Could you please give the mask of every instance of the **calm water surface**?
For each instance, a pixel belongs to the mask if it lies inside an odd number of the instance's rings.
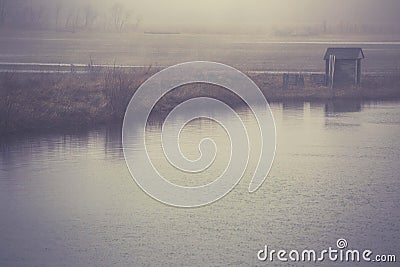
[[[215,204],[195,209],[183,209],[166,206],[154,200],[141,191],[131,178],[124,161],[119,129],[100,129],[88,132],[68,134],[50,134],[16,137],[1,141],[0,166],[0,266],[253,266],[271,266],[271,263],[257,261],[257,251],[267,245],[272,249],[310,249],[321,250],[335,245],[338,238],[346,238],[351,248],[370,249],[377,253],[396,254],[400,251],[400,164],[400,102],[367,103],[332,102],[328,103],[279,103],[271,105],[276,119],[278,141],[276,158],[269,177],[262,187],[253,195],[246,192],[251,177],[247,174],[233,191]],[[216,124],[208,121],[197,121],[185,128],[182,138],[184,152],[195,157],[198,141],[206,134],[213,136],[219,145],[225,146],[224,135]],[[160,128],[154,124],[147,132],[155,163],[166,173],[171,171],[157,151]],[[209,181],[227,162],[223,152],[207,175],[193,184]],[[177,176],[178,182],[190,184],[194,181]],[[143,137],[138,133],[137,142]]]

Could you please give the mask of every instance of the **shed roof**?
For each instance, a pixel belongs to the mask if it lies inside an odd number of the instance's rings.
[[[328,48],[325,54],[324,59],[324,60],[328,60],[330,56],[330,55],[334,55],[336,58],[337,59],[354,59],[354,60],[358,59],[362,59],[364,58],[364,54],[363,53],[362,48]]]

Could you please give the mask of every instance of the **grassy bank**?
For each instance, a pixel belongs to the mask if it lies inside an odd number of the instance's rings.
[[[128,101],[140,84],[153,74],[156,70],[146,69],[127,70],[115,68],[111,68],[102,72],[74,73],[0,73],[0,135],[26,131],[47,129],[92,127],[99,124],[114,123],[121,123]],[[316,84],[306,77],[303,86],[283,86],[282,75],[272,74],[248,74],[261,89],[269,101],[297,100],[302,101],[325,100],[337,98],[348,98],[364,100],[379,100],[400,98],[400,75],[364,76],[361,87],[342,88],[332,89]],[[154,113],[162,116],[179,103],[192,97],[201,96],[210,96],[237,106],[243,104],[236,96],[226,90],[213,86],[201,84],[177,89],[167,95],[156,107]]]
[[[291,86],[287,87],[283,86],[282,75],[259,74],[253,75],[249,75],[260,88],[269,101],[301,100],[305,101],[326,100],[337,98],[365,100],[387,100],[400,98],[400,74],[386,74],[378,74],[374,75],[370,74],[362,76],[361,86],[355,86],[341,87],[332,89],[323,85],[320,82],[314,83],[309,75],[304,77],[304,86]]]

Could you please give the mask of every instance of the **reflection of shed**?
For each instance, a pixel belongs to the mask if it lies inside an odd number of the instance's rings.
[[[325,113],[337,113],[356,112],[360,112],[361,110],[361,101],[359,100],[347,100],[343,99],[339,100],[340,99],[337,99],[330,101],[325,104]]]
[[[324,59],[326,62],[326,85],[332,87],[348,85],[356,85],[360,84],[361,78],[361,59],[364,59],[364,55],[361,48],[328,48],[325,54]]]

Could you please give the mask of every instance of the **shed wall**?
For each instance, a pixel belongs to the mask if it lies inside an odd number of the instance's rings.
[[[337,60],[336,63],[335,69],[334,84],[338,85],[355,84],[356,80],[357,66],[357,61],[355,60]]]

